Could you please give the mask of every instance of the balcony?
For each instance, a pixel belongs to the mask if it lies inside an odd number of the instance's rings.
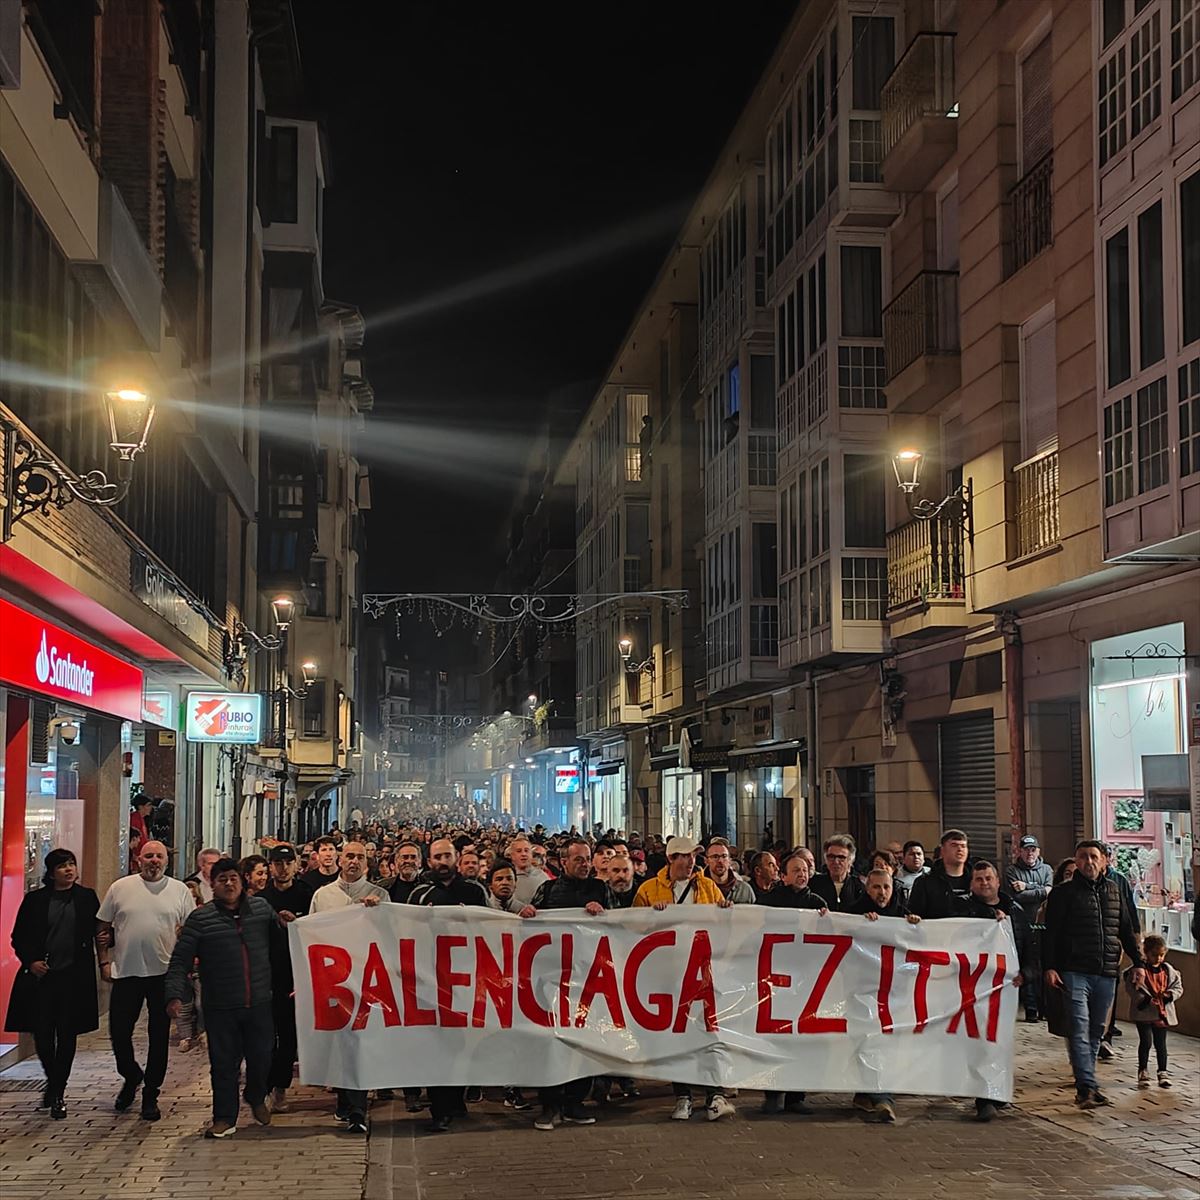
[[[924,270],[886,306],[883,315],[885,358],[888,370],[887,393],[889,409],[894,412],[926,413],[957,388],[961,380],[959,335],[958,272]]]
[[[1012,233],[1009,275],[1014,274],[1053,243],[1053,154],[1047,154],[1015,185],[1010,194]]]
[[[1016,491],[1016,558],[1037,554],[1058,545],[1060,540],[1059,523],[1059,452],[1055,449],[1043,453],[1015,467],[1013,472]]]
[[[888,533],[888,617],[893,638],[930,635],[964,626],[966,618],[963,531],[960,519],[940,517],[928,521],[912,520]]]
[[[888,190],[905,193],[921,192],[956,150],[958,107],[955,84],[955,35],[948,33],[918,33],[884,84],[881,95],[882,131],[882,177]]]

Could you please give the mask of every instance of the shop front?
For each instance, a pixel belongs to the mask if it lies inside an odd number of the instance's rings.
[[[729,753],[730,781],[735,790],[738,813],[737,825],[745,846],[767,846],[781,840],[790,847],[796,843],[797,832],[804,829],[801,793],[802,768],[800,759],[803,743],[794,741],[734,750]]]
[[[83,881],[101,891],[126,868],[129,785],[126,743],[130,726],[141,721],[144,677],[140,668],[28,609],[0,597],[0,724],[4,731],[4,751],[0,767],[0,836],[2,843],[0,886],[0,1012],[5,1011],[18,964],[11,948],[11,929],[24,892],[41,885],[43,856],[52,848],[65,847],[76,853]],[[0,1056],[16,1044],[16,1035],[0,1034]]]
[[[659,772],[662,810],[662,837],[685,836],[700,841],[703,835],[702,774],[689,767],[680,767],[678,746],[667,746],[660,752],[650,756],[650,770]]]
[[[625,830],[628,807],[626,793],[627,775],[624,741],[605,744],[599,757],[588,760],[588,792],[589,806],[587,816],[590,828]]]

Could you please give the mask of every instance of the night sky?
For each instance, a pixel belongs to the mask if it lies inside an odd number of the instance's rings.
[[[500,528],[513,496],[513,476],[552,389],[598,381],[795,7],[793,1],[757,0],[752,6],[689,2],[489,5],[407,0],[390,6],[295,0],[301,52],[314,102],[328,129],[334,171],[325,209],[325,289],[329,296],[359,305],[369,321],[364,359],[378,399],[367,429],[394,422],[391,458],[372,463],[373,510],[368,519],[368,590],[464,590],[491,586],[499,565]]]

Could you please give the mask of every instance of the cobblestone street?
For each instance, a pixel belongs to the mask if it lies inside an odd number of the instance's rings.
[[[428,1137],[399,1102],[374,1105],[370,1139],[355,1139],[333,1125],[331,1097],[316,1088],[294,1088],[292,1110],[259,1129],[245,1112],[236,1137],[216,1144],[198,1136],[208,1117],[207,1061],[202,1053],[172,1055],[160,1124],[150,1125],[111,1108],[116,1084],[106,1040],[93,1034],[81,1048],[69,1095],[70,1116],[61,1123],[34,1109],[42,1075],[34,1059],[0,1075],[0,1192],[6,1200],[64,1195],[87,1200],[207,1196],[218,1181],[255,1180],[277,1195],[302,1195],[307,1200],[456,1200],[496,1193],[498,1168],[505,1172],[504,1190],[518,1189],[522,1197],[681,1197],[779,1196],[863,1197],[885,1195],[896,1200],[1088,1197],[1098,1200],[1200,1200],[1200,1044],[1173,1037],[1174,1089],[1137,1091],[1133,1039],[1120,1039],[1117,1059],[1100,1068],[1114,1107],[1088,1115],[1073,1108],[1065,1053],[1043,1027],[1018,1026],[1018,1111],[984,1126],[972,1122],[969,1102],[900,1098],[895,1127],[865,1125],[844,1096],[810,1096],[818,1110],[814,1117],[761,1117],[757,1093],[742,1093],[737,1116],[712,1126],[698,1114],[686,1126],[668,1120],[672,1100],[663,1085],[650,1085],[637,1105],[613,1104],[592,1127],[537,1133],[528,1118],[487,1100],[448,1136]]]

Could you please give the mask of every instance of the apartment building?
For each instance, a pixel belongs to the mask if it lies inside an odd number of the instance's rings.
[[[664,265],[587,410],[559,470],[558,481],[575,487],[576,590],[580,608],[576,624],[577,729],[587,746],[582,816],[588,827],[656,829],[661,825],[661,796],[652,753],[671,742],[680,719],[694,709],[699,667],[699,612],[661,594],[698,591],[699,573],[695,550],[703,531],[697,465],[699,442],[695,417],[698,254],[682,240]]]
[[[194,4],[115,0],[103,6],[4,4],[0,9],[0,475],[3,488],[0,552],[0,716],[7,748],[0,783],[4,853],[0,934],[0,1005],[4,1004],[16,964],[8,950],[10,926],[23,891],[40,883],[42,856],[55,844],[74,849],[87,882],[102,890],[128,867],[128,805],[134,787],[165,801],[155,827],[172,847],[172,871],[186,873],[197,844],[228,844],[232,817],[231,754],[212,740],[189,740],[179,714],[189,693],[231,691],[231,634],[254,609],[255,571],[245,552],[256,516],[255,456],[240,414],[247,395],[238,377],[215,383],[227,355],[247,361],[246,327],[218,332],[224,312],[244,310],[255,287],[252,270],[222,271],[218,265],[246,252],[221,218],[231,193],[246,207],[246,161],[237,124],[216,126],[236,79],[261,81],[262,44],[248,58],[246,14],[236,72],[216,73],[213,18]],[[0,1055],[26,1052],[15,1038],[1,1038]]]

